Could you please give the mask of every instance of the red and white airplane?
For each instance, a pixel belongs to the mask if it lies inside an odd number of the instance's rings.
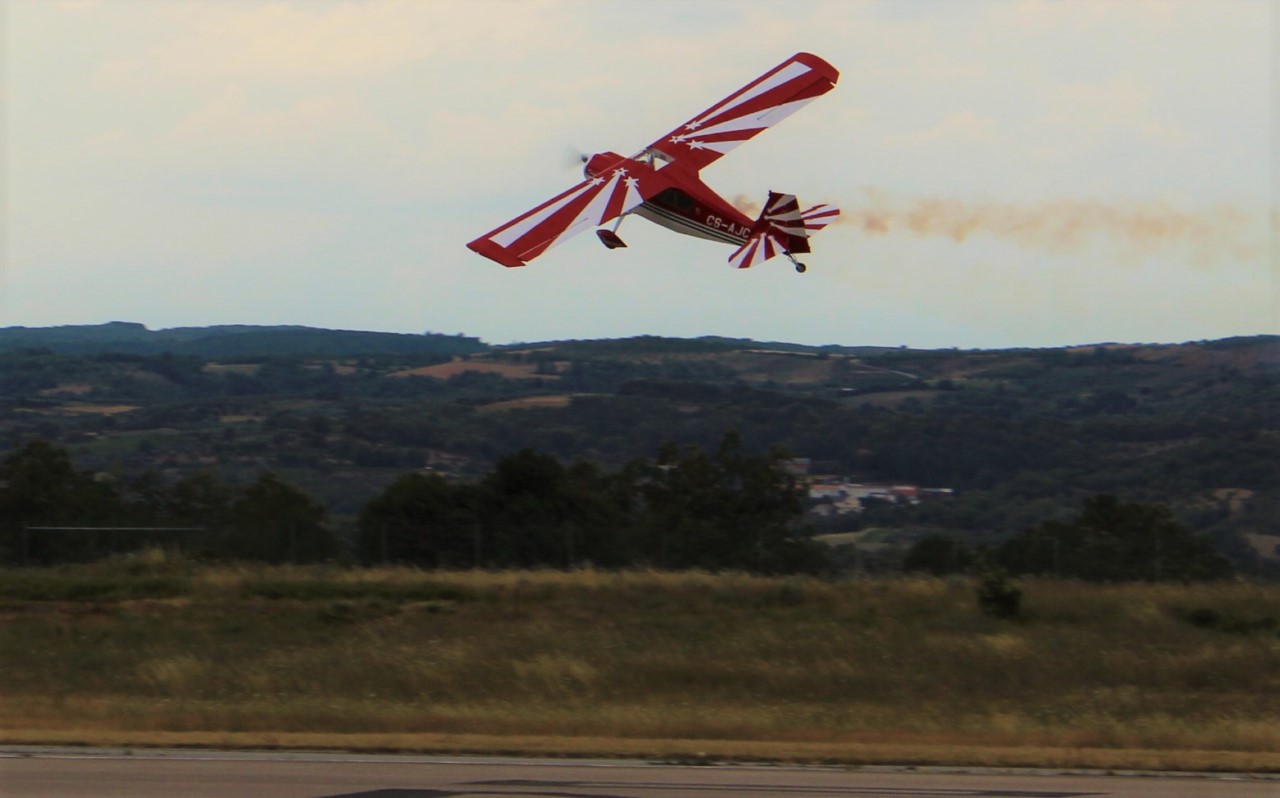
[[[617,220],[612,229],[599,229],[596,234],[608,249],[627,246],[616,234],[623,217],[633,213],[676,232],[735,245],[729,264],[746,269],[778,255],[785,255],[800,273],[807,268],[794,255],[810,252],[808,236],[826,226],[840,214],[837,208],[821,204],[801,212],[795,196],[770,191],[760,217],[752,220],[704,184],[697,176],[700,170],[833,88],[840,73],[823,59],[800,52],[630,158],[608,152],[583,157],[586,180],[466,245],[472,250],[507,267],[522,266],[546,250],[587,229]]]

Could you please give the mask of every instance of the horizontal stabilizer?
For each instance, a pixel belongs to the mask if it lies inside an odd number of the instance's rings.
[[[802,211],[795,196],[771,191],[763,211],[753,227],[753,233],[746,243],[729,257],[730,264],[738,268],[747,268],[781,254],[790,255],[810,252],[808,239],[810,235],[827,226],[839,216],[839,209],[831,205],[821,204]]]
[[[834,221],[840,214],[840,210],[832,205],[820,204],[802,212],[801,217],[805,237],[822,229]]]
[[[762,231],[752,236],[747,242],[730,256],[729,263],[738,269],[745,269],[763,262],[786,251],[781,241],[767,231]]]

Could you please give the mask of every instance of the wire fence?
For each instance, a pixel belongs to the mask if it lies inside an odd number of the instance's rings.
[[[148,526],[39,526],[23,525],[18,558],[23,566],[34,562],[95,559],[102,556],[127,552],[157,545],[177,548],[173,545],[183,539],[172,536],[203,533],[208,530],[203,527]],[[50,533],[66,533],[55,543],[50,543]]]

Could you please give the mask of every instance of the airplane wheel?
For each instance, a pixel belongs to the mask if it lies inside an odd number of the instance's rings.
[[[795,269],[797,273],[805,273],[807,269],[806,265],[802,263],[795,263]]]

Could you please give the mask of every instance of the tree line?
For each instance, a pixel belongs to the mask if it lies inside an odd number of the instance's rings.
[[[40,438],[11,453],[0,465],[0,562],[36,565],[88,560],[147,545],[171,546],[201,557],[281,563],[337,561],[436,568],[633,567],[751,571],[761,573],[824,573],[837,567],[827,547],[811,540],[804,524],[806,497],[780,449],[750,454],[736,432],[728,432],[714,450],[663,443],[654,458],[637,458],[612,471],[584,459],[565,464],[552,455],[526,448],[499,459],[490,474],[462,483],[424,470],[405,473],[364,504],[348,537],[336,532],[326,509],[304,491],[266,471],[247,484],[232,485],[210,471],[167,482],[152,471],[128,481],[74,468],[69,452]],[[939,574],[1003,570],[1014,575],[1042,575],[1102,582],[1218,579],[1233,571],[1208,540],[1179,523],[1167,507],[1099,495],[1086,499],[1080,514],[1069,520],[1045,520],[993,546],[976,549],[945,535],[928,535],[907,550],[902,570]]]
[[[67,450],[38,439],[10,454],[0,466],[0,558],[9,563],[40,564],[90,559],[142,544],[169,545],[203,556],[270,562],[311,562],[333,560],[465,568],[575,567],[579,566],[732,569],[772,573],[822,570],[827,565],[822,546],[804,538],[799,523],[806,505],[802,488],[784,466],[784,453],[748,454],[737,433],[727,433],[716,451],[665,444],[654,459],[639,458],[612,472],[582,460],[566,465],[553,456],[527,448],[499,459],[491,473],[473,482],[452,482],[435,473],[411,472],[401,476],[362,507],[352,539],[344,540],[333,529],[324,506],[270,472],[241,487],[229,484],[210,471],[166,483],[151,471],[129,482],[75,469]]]
[[[93,559],[146,545],[172,546],[192,554],[273,562],[310,562],[335,558],[342,553],[341,542],[327,524],[327,510],[301,490],[266,472],[245,486],[232,486],[210,471],[194,474],[167,484],[152,470],[128,482],[104,474],[76,469],[67,451],[39,438],[10,454],[0,466],[0,561],[16,564],[46,564]]]
[[[1011,574],[1045,576],[1095,582],[1151,581],[1203,581],[1225,578],[1233,574],[1230,562],[1216,551],[1206,536],[1197,534],[1177,521],[1166,506],[1124,502],[1111,495],[1098,495],[1086,499],[1080,512],[1069,520],[1046,520],[987,549],[973,549],[947,535],[930,535],[917,542],[905,555],[903,569],[940,575],[959,572],[988,571],[995,567]]]

